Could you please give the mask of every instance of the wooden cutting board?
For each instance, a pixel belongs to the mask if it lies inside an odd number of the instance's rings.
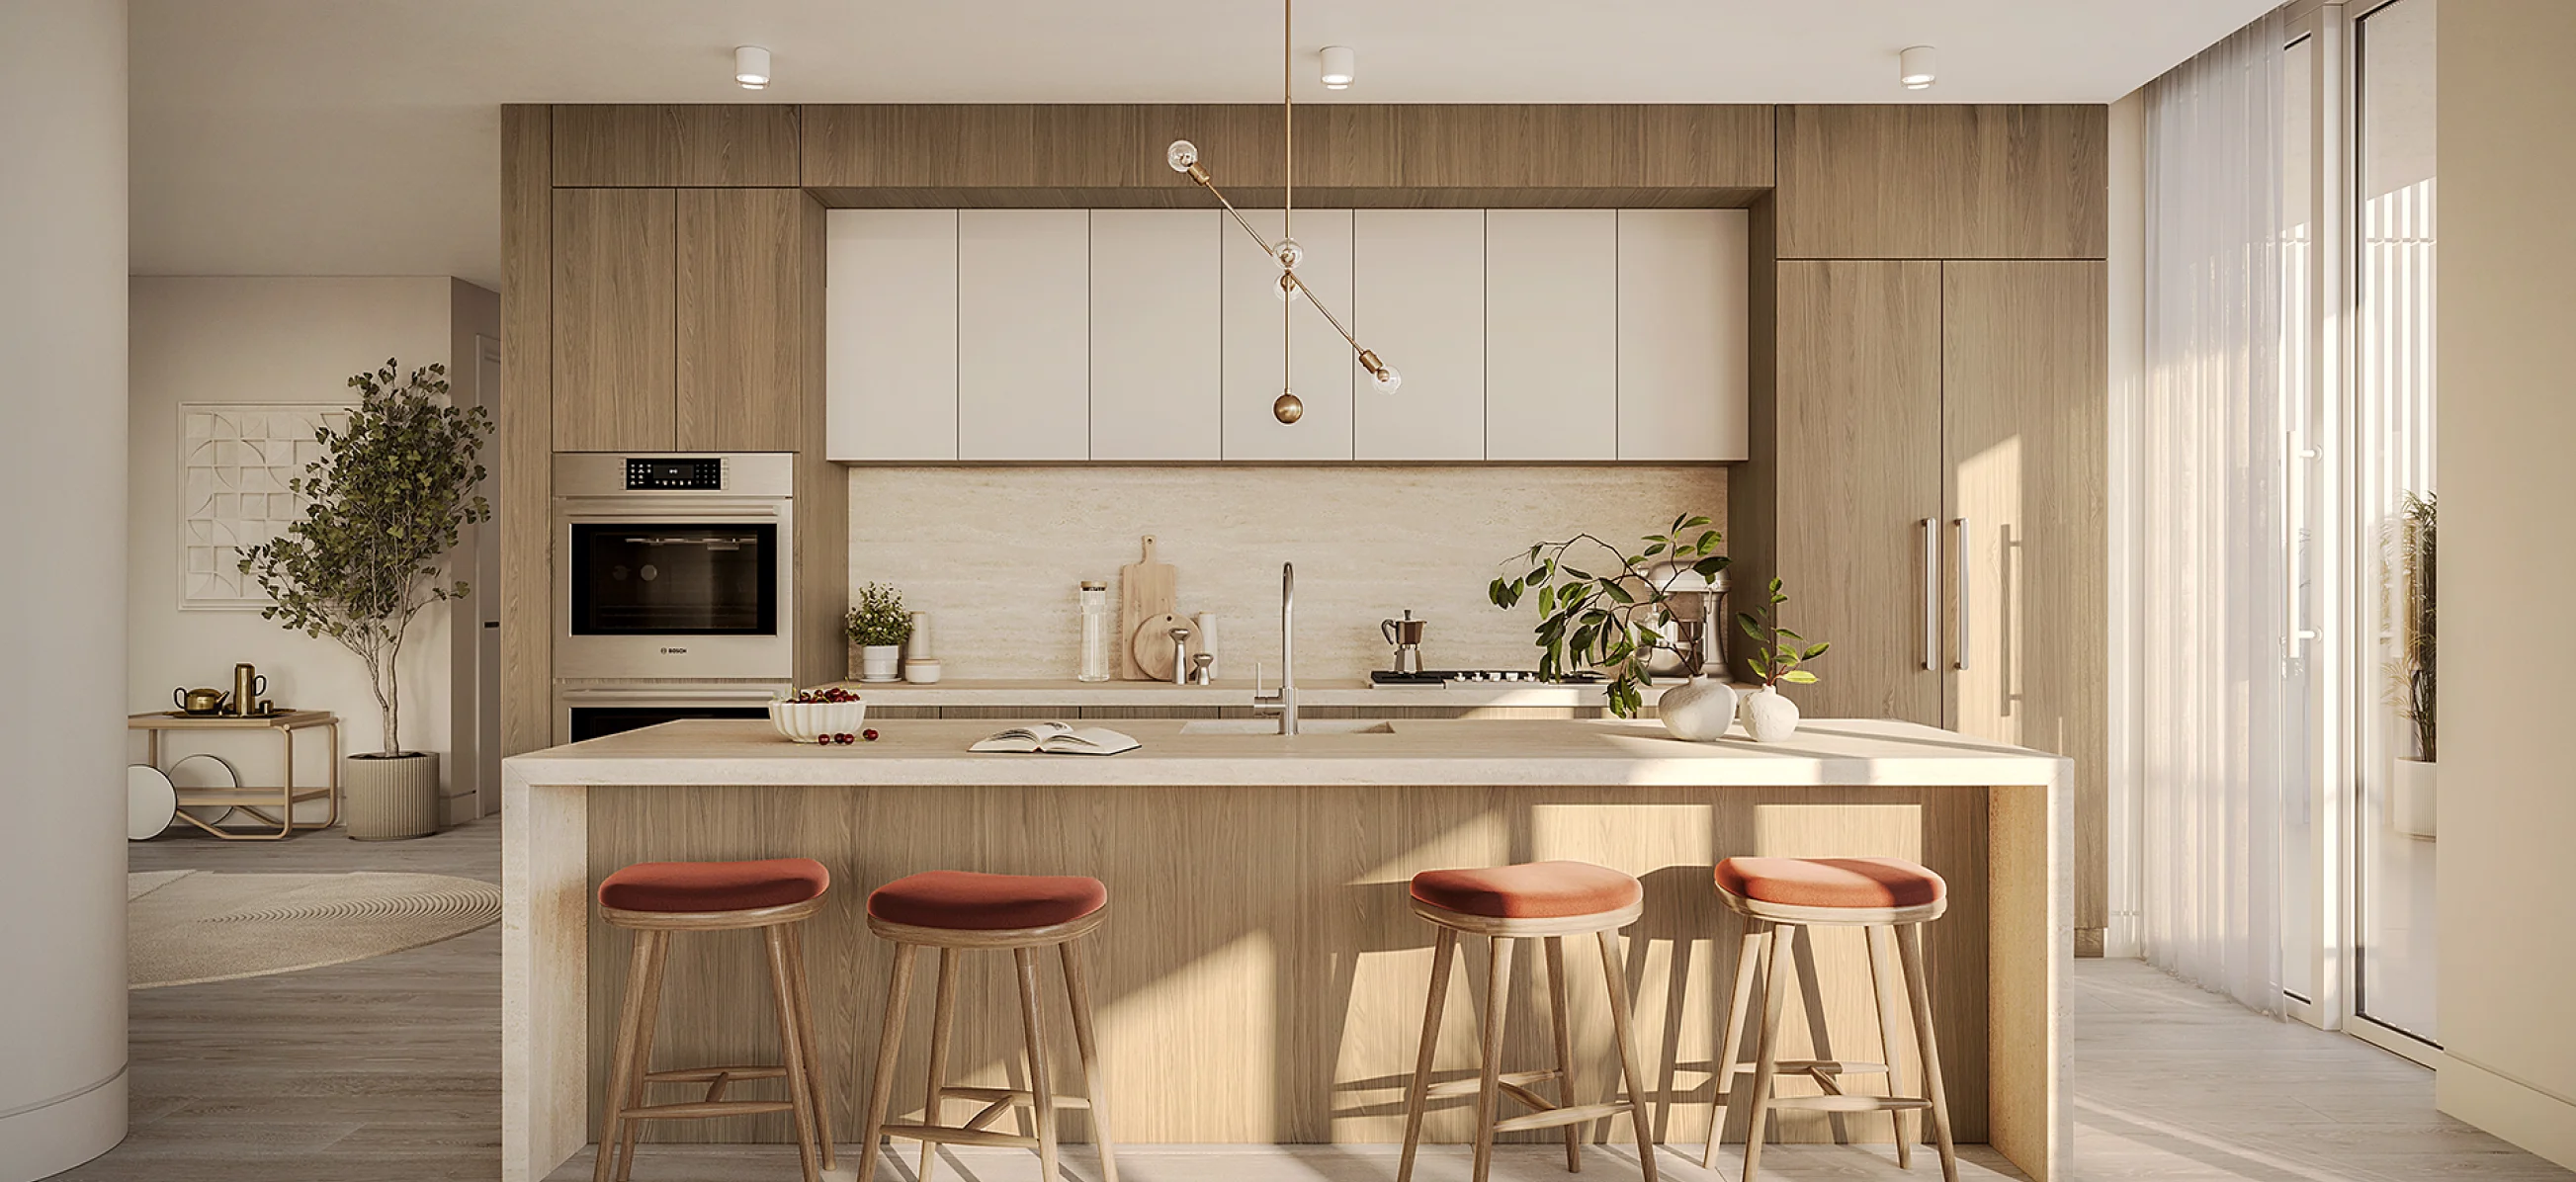
[[[1142,558],[1137,562],[1120,567],[1120,607],[1118,644],[1121,678],[1129,680],[1154,680],[1153,675],[1138,663],[1130,641],[1146,621],[1176,611],[1176,578],[1174,567],[1155,560],[1155,537],[1147,535],[1142,538]]]

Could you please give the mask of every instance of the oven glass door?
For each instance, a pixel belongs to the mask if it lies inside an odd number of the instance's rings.
[[[575,523],[571,525],[569,566],[571,575],[570,632],[577,636],[775,636],[779,625],[779,530],[775,523]]]
[[[769,715],[766,706],[693,706],[677,705],[655,706],[633,705],[597,706],[576,705],[569,708],[569,742],[578,742],[684,719],[764,719]]]

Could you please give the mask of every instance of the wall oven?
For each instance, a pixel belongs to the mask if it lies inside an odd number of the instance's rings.
[[[793,454],[769,453],[654,455],[567,453],[554,457],[554,675],[558,681],[712,679],[790,680],[793,675]]]

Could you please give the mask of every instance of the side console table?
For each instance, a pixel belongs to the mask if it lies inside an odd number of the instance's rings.
[[[274,829],[228,830],[190,816],[183,808],[178,817],[215,836],[229,840],[278,840],[295,833],[335,826],[339,809],[340,724],[335,714],[318,710],[297,710],[259,716],[208,716],[155,712],[129,716],[129,729],[146,732],[147,762],[160,768],[164,731],[271,731],[279,737],[284,759],[281,783],[275,787],[178,788],[178,803],[183,806],[230,806],[249,813]],[[328,782],[320,786],[297,788],[295,773],[295,731],[317,727],[329,727],[331,740]],[[296,803],[318,799],[329,800],[328,816],[319,823],[297,824],[293,810]]]

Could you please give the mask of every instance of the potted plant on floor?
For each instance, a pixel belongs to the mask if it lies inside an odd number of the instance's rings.
[[[404,641],[415,617],[429,605],[467,595],[467,583],[446,581],[442,558],[456,544],[463,526],[490,520],[490,506],[475,491],[486,472],[476,458],[492,424],[485,409],[452,406],[443,364],[414,370],[401,382],[392,361],[348,380],[362,395],[344,430],[320,429],[315,436],[323,454],[288,486],[307,501],[306,514],[280,536],[245,551],[239,567],[276,601],[261,612],[290,630],[337,640],[364,661],[382,718],[382,750],[345,757],[342,770],[348,836],[366,841],[418,837],[438,829],[439,773],[436,753],[406,750],[401,746],[399,668]]]
[[[1747,660],[1759,680],[1759,688],[1742,699],[1740,720],[1748,736],[1763,743],[1783,742],[1795,733],[1801,716],[1795,702],[1778,692],[1780,683],[1815,684],[1818,676],[1801,666],[1826,652],[1830,642],[1807,643],[1798,633],[1778,626],[1778,607],[1787,601],[1782,580],[1776,577],[1769,582],[1767,602],[1754,612],[1741,612],[1736,616],[1740,628],[1757,645]]]
[[[1688,568],[1704,583],[1726,568],[1730,559],[1713,551],[1724,541],[1707,516],[1679,515],[1665,533],[1644,536],[1642,552],[1632,556],[1589,533],[1533,545],[1519,560],[1532,564],[1520,577],[1496,578],[1489,587],[1489,600],[1507,611],[1534,594],[1541,617],[1534,633],[1541,655],[1540,679],[1558,682],[1570,670],[1588,665],[1608,671],[1607,704],[1614,717],[1633,718],[1642,706],[1641,686],[1653,684],[1650,661],[1659,649],[1681,656],[1693,673],[1688,683],[1662,694],[1657,715],[1671,734],[1687,740],[1710,740],[1723,735],[1734,708],[1734,689],[1696,664],[1664,623],[1678,616],[1674,577],[1650,578],[1654,570]]]
[[[2387,663],[2390,700],[2411,730],[2415,754],[2393,760],[2388,812],[2391,825],[2405,835],[2432,840],[2437,834],[2437,788],[2435,702],[2435,548],[2437,512],[2435,496],[2407,494],[2387,528],[2388,552],[2386,570],[2396,616],[2396,652]]]
[[[847,611],[846,629],[849,642],[861,649],[861,682],[891,682],[898,679],[902,646],[910,639],[913,623],[900,591],[890,585],[872,582],[860,590],[857,604]]]

